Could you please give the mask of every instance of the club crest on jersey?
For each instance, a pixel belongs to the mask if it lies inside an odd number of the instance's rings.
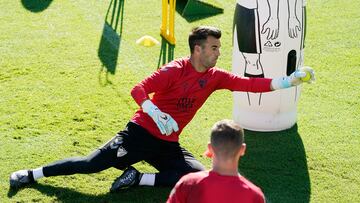
[[[198,81],[201,88],[204,88],[205,84],[206,86],[207,80],[205,79],[201,79]]]

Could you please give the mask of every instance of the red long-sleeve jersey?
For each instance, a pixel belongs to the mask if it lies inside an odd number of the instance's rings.
[[[177,142],[180,134],[185,126],[191,121],[197,111],[211,94],[216,90],[223,89],[227,89],[232,91],[265,92],[271,91],[270,87],[271,79],[263,78],[253,78],[241,77],[216,67],[210,68],[204,72],[197,72],[190,62],[189,58],[182,58],[173,61],[165,65],[160,69],[139,83],[131,90],[131,95],[140,106],[144,100],[149,99],[149,94],[154,93],[151,101],[162,111],[171,115],[178,124],[180,130],[173,133],[169,136],[162,135],[155,123],[150,116],[141,109],[136,112],[131,120],[144,128],[154,136],[160,139],[175,142]]]

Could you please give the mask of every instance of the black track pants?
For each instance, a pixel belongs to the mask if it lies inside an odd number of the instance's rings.
[[[134,123],[129,122],[125,130],[121,131],[103,146],[88,155],[84,157],[76,157],[64,159],[53,163],[43,167],[43,172],[46,177],[62,175],[81,174],[95,173],[113,167],[123,170],[133,164],[144,160],[156,168],[160,172],[156,174],[155,185],[160,186],[172,186],[184,175],[190,172],[205,170],[204,166],[199,161],[195,159],[193,155],[185,149],[180,146],[178,142],[170,142],[158,139],[153,136],[140,126]]]

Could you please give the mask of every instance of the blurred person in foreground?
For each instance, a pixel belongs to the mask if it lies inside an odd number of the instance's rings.
[[[166,203],[227,203],[231,202],[252,203],[265,203],[264,195],[260,189],[244,177],[239,174],[238,169],[240,159],[245,153],[246,145],[244,142],[244,132],[242,128],[232,120],[222,120],[216,123],[215,123],[211,131],[211,136],[206,153],[205,154],[212,159],[212,170],[190,173],[182,177],[177,183],[171,192]]]

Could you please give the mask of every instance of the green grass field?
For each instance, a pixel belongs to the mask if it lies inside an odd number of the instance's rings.
[[[86,155],[101,145],[123,128],[138,107],[129,94],[134,85],[155,70],[159,61],[160,46],[147,48],[136,45],[135,41],[143,35],[150,35],[160,40],[159,31],[161,20],[161,0],[126,1],[115,15],[120,17],[116,35],[109,34],[108,26],[114,26],[115,19],[111,22],[112,9],[108,9],[115,1],[36,0],[6,1],[0,2],[0,202],[164,202],[172,188],[138,187],[114,195],[108,192],[112,181],[122,172],[112,168],[97,174],[66,176],[41,179],[37,184],[20,190],[9,190],[9,174],[16,170],[36,167],[65,157]],[[360,202],[360,11],[360,3],[356,0],[339,1],[335,0],[307,0],[307,26],[305,64],[313,67],[316,72],[317,82],[311,85],[304,85],[298,108],[298,123],[293,128],[281,132],[265,133],[246,131],[247,154],[241,161],[239,169],[243,175],[262,188],[269,202]],[[218,120],[232,117],[232,94],[228,91],[218,91],[211,96],[182,134],[181,144],[195,155],[205,166],[210,167],[210,160],[202,156],[208,141],[210,127]],[[198,20],[188,21],[176,13],[176,39],[175,58],[188,55],[187,34],[192,27],[203,24],[217,26],[223,30],[221,56],[218,66],[231,71],[232,43],[232,23],[235,1],[219,1],[225,13]],[[155,172],[156,170],[145,163],[139,163],[135,166],[141,171]]]

